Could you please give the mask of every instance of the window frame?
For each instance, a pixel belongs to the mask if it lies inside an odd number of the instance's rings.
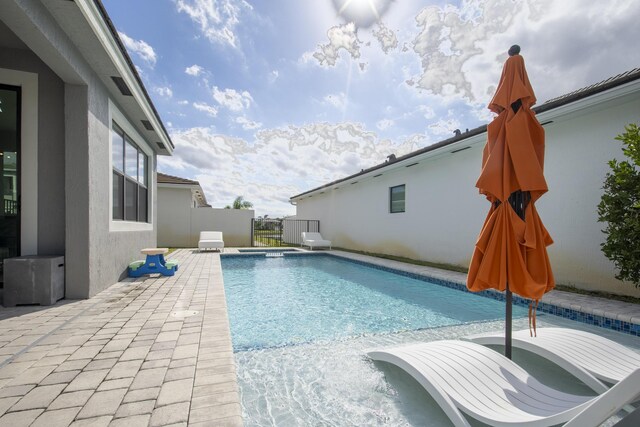
[[[149,156],[141,150],[137,143],[125,132],[117,121],[113,120],[111,126],[111,140],[113,145],[114,139],[114,133],[120,137],[117,142],[122,144],[122,150],[117,151],[122,153],[123,157],[121,164],[124,165],[124,172],[114,165],[112,165],[112,207],[114,204],[115,192],[113,192],[115,179],[122,180],[122,197],[118,197],[122,207],[120,211],[121,216],[116,217],[113,207],[111,213],[113,221],[122,221],[140,223],[148,223],[149,214],[148,211],[148,187],[145,183],[149,181],[146,175],[146,167],[143,166],[142,171],[143,177],[140,176],[140,158],[143,157],[143,165],[147,165]],[[127,187],[135,186],[135,212],[132,219],[128,210],[127,199],[129,191]],[[127,163],[128,155],[135,153],[135,176],[132,176]],[[141,213],[141,201],[139,197],[141,187],[147,194],[147,201],[145,204],[146,212]],[[112,162],[114,149],[112,144]],[[129,165],[133,165],[134,161],[130,161]]]
[[[155,180],[153,179],[155,171],[155,154],[144,139],[110,99],[109,102],[109,194],[109,231],[152,231],[154,226],[153,221],[155,207],[152,203],[155,189]],[[136,185],[136,213],[135,220],[127,218],[125,201],[127,181]],[[123,158],[122,164],[125,170],[121,171],[113,165],[114,145],[113,131],[117,133],[119,129],[121,137]],[[131,144],[136,150],[136,177],[130,177],[126,172],[126,152],[125,148],[127,143]],[[122,182],[122,201],[121,218],[115,218],[114,213],[114,186],[116,175]],[[140,199],[142,190],[146,192],[146,216],[140,212],[140,208],[144,201]],[[144,156],[144,171],[140,171],[140,155]]]
[[[393,214],[398,213],[405,213],[406,211],[406,184],[400,184],[402,185],[398,185],[390,187],[389,188],[389,213]],[[394,210],[393,202],[394,202],[393,198],[394,190],[399,188],[403,188],[403,191],[404,197],[402,201],[403,202],[402,206],[402,210]]]

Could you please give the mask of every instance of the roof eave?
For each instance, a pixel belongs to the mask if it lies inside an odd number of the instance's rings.
[[[153,128],[152,132],[159,141],[152,141],[156,144],[151,144],[151,148],[159,155],[172,155],[174,146],[168,133],[126,49],[122,43],[115,27],[101,1],[102,0],[74,0],[77,6],[85,17],[88,24],[101,43],[120,75],[130,90],[136,102]],[[165,147],[158,146],[158,142]]]
[[[634,72],[619,79],[615,79],[608,83],[596,86],[590,90],[583,90],[545,103],[533,109],[541,123],[580,110],[617,98],[640,91],[640,73]],[[294,203],[303,198],[333,187],[354,179],[371,175],[371,172],[385,170],[405,165],[406,160],[415,161],[419,159],[429,157],[423,155],[429,153],[433,155],[446,147],[452,148],[457,144],[466,141],[470,143],[477,143],[477,140],[472,141],[472,139],[484,134],[488,125],[483,125],[461,135],[445,140],[408,154],[397,159],[393,162],[385,162],[344,178],[339,179],[324,185],[291,197],[289,203]]]

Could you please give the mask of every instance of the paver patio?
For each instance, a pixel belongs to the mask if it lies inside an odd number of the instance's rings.
[[[182,249],[172,255],[181,262],[176,276],[125,279],[87,301],[62,301],[53,307],[0,308],[0,427],[13,427],[34,425],[59,426],[237,426],[242,425],[241,412],[222,281],[219,255]]]
[[[219,253],[180,249],[170,256],[180,261],[180,268],[174,277],[146,277],[119,282],[91,299],[80,301],[62,301],[51,307],[30,307],[0,308],[0,427],[37,426],[242,426],[241,409],[225,301]],[[640,305],[553,291],[544,297],[550,303],[640,324]],[[464,284],[464,274],[333,250],[338,256]],[[227,253],[237,253],[236,249],[228,249]]]

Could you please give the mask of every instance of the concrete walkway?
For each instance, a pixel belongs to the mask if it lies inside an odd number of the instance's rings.
[[[129,279],[114,285],[90,300],[60,303],[52,307],[24,307],[0,309],[0,427],[39,426],[53,427],[58,426],[241,426],[242,419],[218,254],[179,250],[171,255],[180,261],[179,272],[173,277]]]
[[[227,315],[219,253],[202,253],[189,249],[180,249],[170,256],[180,262],[179,272],[174,277],[150,277],[120,282],[87,301],[62,301],[51,307],[0,308],[0,427],[41,426],[51,427],[64,426],[242,426],[241,409]],[[638,323],[640,319],[640,305],[600,299],[553,291],[544,298],[549,302],[589,312],[602,312],[608,316]],[[334,255],[464,284],[464,274],[332,250]],[[239,253],[232,248],[227,253]]]

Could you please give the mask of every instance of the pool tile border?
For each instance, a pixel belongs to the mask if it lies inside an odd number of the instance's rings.
[[[355,258],[352,254],[322,251],[316,252],[308,252],[299,251],[295,252],[283,252],[283,257],[318,256],[330,256],[350,262],[420,280],[461,291],[471,293],[500,301],[505,301],[504,293],[493,290],[487,290],[479,292],[472,292],[467,289],[466,284],[449,279],[437,278],[432,275],[404,270],[375,263]],[[541,301],[538,306],[538,311],[571,320],[620,332],[634,336],[640,336],[640,324],[622,319],[611,317],[617,315],[599,310],[599,313],[589,313],[579,309]],[[265,252],[260,253],[227,254],[220,256],[224,258],[234,258],[250,256],[254,257],[259,256],[264,258]],[[529,307],[530,300],[514,295],[513,300],[514,305]],[[420,266],[407,265],[420,270]]]
[[[538,311],[558,316],[567,319],[583,323],[617,331],[635,336],[640,336],[640,324],[612,318],[605,315],[599,315],[587,313],[573,308],[564,307],[541,301],[538,305]],[[494,290],[487,290],[479,292],[472,292],[467,289],[466,284],[457,283],[452,281],[412,272],[405,271],[390,267],[374,264],[364,261],[346,257],[336,254],[326,253],[326,255],[337,257],[348,261],[378,269],[391,272],[420,280],[427,281],[443,286],[493,299],[500,301],[505,301],[505,294]],[[529,307],[530,300],[513,294],[513,303],[520,306]]]

